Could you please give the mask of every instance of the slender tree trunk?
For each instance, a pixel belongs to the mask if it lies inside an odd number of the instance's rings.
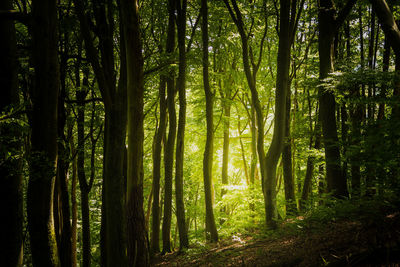
[[[205,192],[206,218],[206,238],[212,242],[218,242],[218,233],[216,227],[213,210],[212,195],[212,174],[213,152],[214,124],[213,126],[213,94],[210,88],[209,81],[209,70],[208,47],[208,9],[207,0],[201,0],[202,22],[202,43],[203,57],[202,61],[203,65],[203,84],[205,93],[206,103],[207,136],[204,154],[203,163],[204,190]]]
[[[287,214],[293,215],[297,209],[296,207],[295,190],[293,173],[292,164],[292,152],[290,128],[291,118],[290,120],[291,98],[289,91],[286,97],[286,105],[285,128],[285,137],[284,144],[282,152],[282,157],[283,173],[285,194],[286,206],[286,210]]]
[[[88,92],[87,90],[88,82],[86,73],[84,78],[83,87],[76,91],[76,96],[78,104],[78,115],[77,120],[78,136],[77,159],[77,171],[80,190],[81,200],[81,207],[82,229],[82,267],[89,267],[91,263],[91,254],[90,227],[89,204],[89,190],[86,177],[85,168],[85,134],[84,130],[85,116],[85,106],[84,102]]]
[[[264,191],[267,228],[275,228],[276,224],[275,220],[277,215],[276,212],[276,169],[283,147],[284,142],[287,93],[289,86],[290,51],[290,26],[289,22],[290,18],[290,1],[280,0],[280,21],[279,40],[277,73],[276,82],[275,105],[275,114],[273,135],[270,147],[267,153],[265,162],[266,170],[266,175],[264,183]]]
[[[55,226],[60,262],[61,266],[66,266],[70,267],[72,263],[71,231],[69,197],[67,176],[68,178],[68,173],[69,161],[68,163],[69,151],[67,148],[67,141],[64,132],[67,114],[65,109],[64,102],[66,95],[66,57],[62,55],[62,65],[60,69],[61,84],[61,88],[59,96],[58,109],[58,151],[57,168],[56,183],[54,195],[54,207],[56,227]]]
[[[165,90],[166,86],[165,78],[161,76],[160,80],[159,93],[160,105],[159,103],[160,115],[160,119],[159,126],[156,133],[154,150],[153,159],[153,193],[152,216],[151,246],[151,252],[156,253],[160,252],[159,244],[160,224],[160,190],[161,168],[161,160],[162,144],[164,137],[166,129],[166,111],[167,107]]]
[[[32,5],[33,60],[35,69],[35,84],[32,90],[32,104],[33,102],[30,165],[30,177],[28,187],[27,200],[28,224],[33,264],[35,266],[59,266],[59,260],[55,235],[53,211],[53,197],[57,157],[57,107],[59,87],[59,67],[57,51],[58,47],[56,1],[41,0],[33,0]]]
[[[376,193],[375,187],[376,180],[375,182],[376,173],[375,164],[374,160],[368,160],[365,162],[366,174],[365,178],[366,188],[366,196],[372,197]],[[374,68],[373,61],[374,50],[375,30],[375,14],[373,6],[370,12],[369,32],[368,57],[368,68],[371,72]],[[373,109],[372,104],[370,100],[367,105],[366,111],[367,117],[367,125],[368,125],[365,138],[367,143],[370,143],[366,147],[366,154],[370,157],[374,152],[374,145],[368,141],[372,130],[373,132],[372,125],[374,120],[373,115]],[[372,98],[372,94],[374,83],[370,81],[367,85],[368,99],[373,99]]]
[[[242,158],[243,164],[244,172],[246,179],[246,180],[250,187],[252,187],[252,184],[251,184],[248,172],[248,167],[246,159],[245,151],[244,146],[242,139],[242,136],[241,136],[243,132],[241,129],[240,119],[240,115],[239,110],[237,111],[238,117],[238,130],[239,140],[241,151]]]
[[[78,215],[77,208],[76,192],[77,186],[77,161],[75,156],[73,159],[72,157],[71,189],[71,239],[72,261],[71,265],[72,267],[76,267],[77,265],[77,213]],[[71,136],[70,143],[71,156],[76,154],[75,144],[74,146],[73,136]],[[67,127],[71,127],[71,131],[72,131],[72,127],[74,126],[70,125]]]
[[[229,150],[230,136],[229,138],[230,130],[230,115],[231,111],[230,96],[228,93],[223,100],[224,103],[222,104],[223,108],[223,152],[222,173],[222,186],[227,186],[228,184],[228,172],[229,154]],[[221,193],[221,197],[226,193],[226,189],[222,189]]]
[[[363,118],[363,109],[362,104],[355,103],[350,110],[350,116],[352,133],[350,142],[353,147],[360,148],[361,134],[361,122]],[[361,175],[360,150],[358,149],[352,153],[351,153],[349,161],[351,166],[350,170],[351,174],[351,180],[352,196],[360,196]],[[360,6],[358,11],[359,15],[359,21],[360,27],[359,31],[360,41],[360,59],[361,69],[364,70],[364,47],[363,34],[362,11]],[[352,93],[352,97],[357,98],[361,96],[359,87],[355,86]],[[363,96],[364,94],[364,85],[361,85],[361,90]]]
[[[127,81],[128,103],[128,142],[127,165],[127,216],[128,252],[129,266],[149,266],[148,242],[143,207],[143,150],[144,130],[143,121],[144,117],[143,110],[144,105],[143,98],[144,93],[142,48],[139,21],[139,13],[137,0],[131,1],[121,0],[122,22],[125,37],[126,51],[126,67]]]
[[[390,49],[389,38],[385,35],[385,40],[383,58],[383,72],[387,73],[389,69],[390,61],[391,47]],[[380,121],[384,119],[385,115],[385,104],[382,100],[386,98],[387,89],[387,85],[382,85],[381,91],[379,95],[381,103],[379,103],[378,114],[378,120]]]
[[[258,160],[257,153],[257,135],[256,120],[256,116],[253,105],[251,107],[251,120],[250,124],[251,138],[251,149],[250,170],[250,185],[254,185],[256,174],[257,176],[257,158]]]
[[[165,191],[164,204],[164,211],[162,229],[163,248],[162,253],[163,254],[171,252],[171,244],[170,237],[172,213],[172,190],[173,174],[174,152],[176,133],[176,121],[175,98],[175,82],[173,70],[170,70],[167,80],[167,92],[168,96],[167,100],[169,124],[168,133],[168,137],[165,149],[164,159],[165,163],[165,178],[164,176],[165,183],[164,187]],[[169,0],[168,11],[169,9],[168,35],[167,37],[166,52],[170,54],[173,53],[175,45],[175,21],[174,17],[175,7],[175,0]]]
[[[1,149],[0,156],[0,203],[3,216],[2,220],[3,224],[0,231],[0,235],[5,246],[0,253],[0,265],[5,266],[22,266],[23,260],[23,205],[22,176],[22,162],[17,155],[21,153],[22,143],[20,126],[16,123],[2,123],[0,126],[0,145]],[[17,77],[18,73],[15,28],[13,21],[2,19],[0,22],[0,35],[3,39],[0,43],[0,80],[1,87],[0,94],[0,114],[6,113],[19,104],[18,89],[18,81]],[[13,10],[13,1],[10,0],[0,1],[0,10]],[[11,157],[6,154],[11,153]]]
[[[177,224],[179,231],[180,249],[188,248],[189,244],[185,215],[183,182],[183,172],[184,150],[184,138],[186,119],[186,49],[185,45],[186,31],[186,18],[187,0],[184,0],[181,6],[181,0],[176,0],[176,5],[178,17],[177,18],[178,41],[179,55],[179,71],[177,85],[179,93],[179,117],[176,148],[176,159],[175,182],[176,204],[176,208]]]
[[[113,36],[114,32],[113,18],[114,14],[113,5],[110,0],[103,0],[96,2],[94,7],[97,29],[101,59],[100,63],[97,50],[93,42],[89,19],[91,16],[86,14],[82,0],[74,0],[75,9],[80,22],[82,37],[85,44],[86,56],[92,67],[95,74],[104,103],[105,111],[104,150],[103,175],[103,179],[101,241],[102,263],[106,266],[126,266],[127,262],[126,251],[126,238],[125,207],[124,203],[125,195],[125,179],[123,166],[124,158],[126,131],[126,72],[123,54],[121,57],[121,72],[119,86],[116,86],[116,82],[114,60],[114,40]],[[122,55],[125,49],[120,49]]]

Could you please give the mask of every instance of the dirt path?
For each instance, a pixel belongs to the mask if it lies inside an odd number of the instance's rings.
[[[182,254],[175,253],[155,258],[152,266],[286,266],[400,266],[400,213],[395,213],[386,216],[377,224],[375,220],[371,222],[360,222],[344,220],[337,222],[330,222],[323,225],[313,226],[307,226],[295,225],[295,227],[303,229],[294,230],[294,225],[286,225],[272,236],[262,239],[247,238],[243,240],[237,237],[229,240],[223,240],[219,244],[211,245],[208,250],[201,252],[193,248]]]

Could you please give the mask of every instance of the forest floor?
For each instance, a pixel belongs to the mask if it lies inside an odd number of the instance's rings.
[[[356,208],[349,212],[345,212],[340,215],[331,212],[327,218],[323,212],[305,218],[299,217],[281,222],[278,230],[266,232],[262,235],[255,233],[248,236],[235,236],[222,240],[218,243],[203,246],[193,245],[186,252],[175,252],[162,256],[158,256],[153,259],[152,266],[297,266],[400,266],[400,213],[398,209],[370,206],[366,203],[365,207],[358,207],[361,211]]]

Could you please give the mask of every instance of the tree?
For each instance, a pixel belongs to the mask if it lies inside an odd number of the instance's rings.
[[[127,210],[128,256],[130,266],[149,266],[148,243],[144,217],[143,204],[143,140],[144,136],[143,123],[143,96],[144,92],[143,77],[143,67],[142,48],[140,30],[139,13],[137,1],[133,1],[121,0],[122,19],[121,22],[123,26],[126,54],[127,89],[128,101],[128,142],[127,165]]]
[[[60,80],[59,75],[57,27],[57,7],[55,1],[41,1],[33,0],[32,5],[32,13],[33,59],[35,71],[35,84],[32,90],[32,100],[33,108],[32,112],[31,133],[30,175],[28,187],[27,200],[28,223],[32,256],[34,266],[59,266],[59,260],[55,236],[53,210],[53,197],[57,156],[57,106]]]
[[[393,50],[396,55],[396,56],[400,56],[400,31],[391,11],[388,5],[385,0],[370,0],[370,1],[374,8],[380,22],[383,30],[390,40],[389,44],[390,43]]]
[[[185,215],[183,184],[183,170],[184,148],[184,137],[186,121],[186,48],[185,44],[186,34],[186,22],[187,0],[176,0],[177,18],[176,20],[178,36],[179,62],[179,70],[177,84],[179,95],[179,116],[176,149],[176,159],[175,182],[176,204],[176,210],[177,222],[179,231],[180,249],[188,248],[189,244],[186,224]]]
[[[175,98],[175,74],[172,68],[168,70],[168,75],[166,76],[167,92],[167,103],[169,123],[167,143],[164,150],[165,180],[165,184],[164,211],[162,229],[163,248],[162,253],[163,254],[171,252],[171,244],[170,237],[172,213],[172,190],[173,174],[174,152],[176,133],[176,121]],[[175,46],[175,0],[168,0],[168,12],[169,16],[168,25],[168,30],[166,44],[166,51],[170,56],[174,52]]]
[[[209,82],[209,73],[208,44],[208,9],[207,0],[201,0],[202,20],[202,24],[201,28],[202,32],[202,45],[203,55],[202,59],[203,69],[203,83],[206,100],[206,111],[207,131],[207,135],[203,161],[203,167],[204,189],[205,194],[206,216],[206,237],[212,242],[218,242],[218,234],[215,223],[211,193],[212,189],[212,173],[213,151],[214,126],[213,121],[213,93],[211,90]]]
[[[273,136],[270,146],[265,159],[266,169],[266,176],[264,184],[265,204],[267,222],[267,226],[276,227],[274,220],[276,217],[276,199],[275,201],[276,194],[275,190],[276,178],[276,169],[280,155],[283,149],[287,115],[287,109],[286,104],[290,104],[287,96],[290,89],[289,71],[290,67],[290,60],[291,46],[293,42],[300,14],[304,4],[304,0],[300,4],[300,10],[296,13],[297,1],[283,1],[280,1],[280,18],[279,41],[277,65],[276,87],[275,98],[275,112]],[[286,192],[288,201],[294,197],[294,193]],[[290,177],[288,179],[292,180],[294,178]],[[284,183],[289,183],[292,181],[287,181]]]
[[[84,130],[85,116],[85,106],[84,102],[89,91],[88,88],[88,70],[86,70],[84,79],[81,87],[76,92],[76,97],[78,104],[77,120],[78,140],[77,163],[77,174],[79,183],[81,198],[81,205],[82,227],[82,250],[83,254],[82,259],[82,265],[85,267],[89,267],[91,262],[91,249],[90,226],[89,194],[92,186],[94,177],[90,179],[89,184],[86,177],[85,168],[85,134]],[[76,80],[80,79],[78,76]]]
[[[104,188],[102,207],[103,210],[102,217],[103,236],[102,241],[102,264],[106,266],[126,266],[126,242],[125,211],[124,198],[126,190],[124,180],[124,170],[123,166],[124,158],[127,116],[126,118],[126,81],[124,57],[125,49],[121,49],[120,79],[117,85],[115,72],[114,45],[113,41],[114,29],[113,19],[108,19],[114,17],[113,1],[104,0],[93,3],[97,27],[102,30],[96,32],[98,36],[99,43],[100,59],[98,56],[98,52],[93,41],[90,26],[94,23],[89,20],[90,16],[86,13],[82,0],[74,0],[75,8],[80,24],[81,33],[85,44],[86,56],[92,67],[104,102],[105,112],[103,183]]]
[[[324,145],[325,149],[326,167],[326,178],[328,191],[333,193],[335,197],[344,197],[348,196],[346,180],[342,173],[341,166],[340,152],[337,133],[336,120],[335,112],[336,108],[336,102],[333,92],[320,86],[319,91],[320,114]],[[342,25],[347,16],[356,2],[356,0],[349,0],[336,16],[336,10],[333,0],[321,0],[319,3],[318,21],[319,25],[319,43],[318,41],[320,63],[319,72],[319,77],[321,81],[327,78],[329,74],[334,71],[334,39],[337,32]]]
[[[242,15],[237,4],[236,0],[223,0],[228,10],[230,15],[236,26],[240,36],[242,48],[242,54],[243,66],[247,82],[251,92],[252,109],[255,109],[251,116],[256,121],[252,123],[253,130],[255,130],[255,125],[257,125],[257,134],[252,134],[253,138],[257,135],[257,151],[260,164],[260,169],[263,188],[263,192],[265,192],[264,187],[266,178],[264,144],[264,117],[256,85],[257,73],[260,67],[262,60],[263,48],[268,26],[266,24],[263,35],[260,42],[258,60],[254,61],[254,56],[252,52],[251,46],[249,46],[249,37],[252,32],[246,33]],[[255,171],[255,157],[253,157],[252,164],[251,177],[253,177],[253,171]],[[272,219],[268,218],[268,222]],[[264,14],[267,11],[263,10]],[[265,0],[263,4],[265,7]]]

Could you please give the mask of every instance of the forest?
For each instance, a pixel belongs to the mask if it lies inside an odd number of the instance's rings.
[[[193,0],[0,0],[0,183],[1,235],[0,266],[70,267],[109,266],[396,266],[400,261],[400,2],[395,0]]]

